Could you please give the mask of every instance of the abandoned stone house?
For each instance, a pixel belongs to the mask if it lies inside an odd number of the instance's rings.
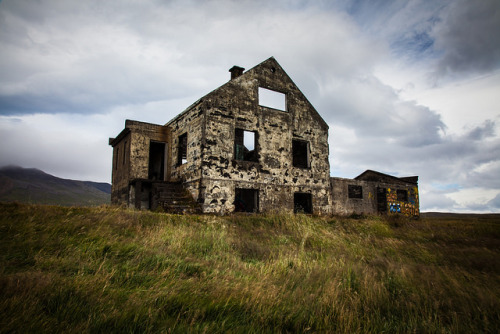
[[[237,65],[231,68],[229,81],[200,99],[165,125],[126,120],[124,130],[115,138],[110,138],[109,143],[113,148],[112,187],[112,203],[143,209],[185,212],[190,211],[223,214],[234,212],[260,212],[279,211],[311,213],[320,215],[360,213],[399,213],[409,215],[419,215],[418,176],[399,178],[369,170],[352,179],[330,177],[328,130],[327,124],[274,58],[272,57],[247,71]]]

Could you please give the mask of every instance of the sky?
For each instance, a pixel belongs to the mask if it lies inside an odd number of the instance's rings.
[[[356,0],[308,1],[230,0],[196,1],[127,0],[123,1],[3,0],[0,4],[0,164],[36,168],[60,177],[105,182],[111,181],[112,148],[108,144],[108,137],[114,137],[123,129],[125,119],[164,124],[198,99],[229,80],[229,68],[236,65],[249,69],[273,55],[329,125],[331,176],[352,178],[369,169],[397,176],[419,175],[420,211],[467,212],[500,212],[500,2],[496,0]]]

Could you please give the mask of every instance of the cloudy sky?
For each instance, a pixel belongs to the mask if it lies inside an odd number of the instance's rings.
[[[0,166],[10,164],[38,168],[59,177],[110,182],[112,149],[108,145],[108,137],[114,137],[123,129],[125,118],[164,124],[196,100],[229,80],[228,69],[234,65],[250,68],[273,55],[329,124],[331,176],[352,178],[369,169],[400,176],[420,175],[421,211],[500,212],[500,4],[499,0],[439,1],[428,0],[392,1],[380,0],[286,1],[252,0],[176,1],[144,0],[109,1],[3,0],[0,4]]]

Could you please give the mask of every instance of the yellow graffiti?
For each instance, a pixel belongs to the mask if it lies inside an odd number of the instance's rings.
[[[398,201],[397,196],[397,192],[395,191],[391,193],[390,188],[387,189],[387,195],[386,193],[388,212],[390,214],[403,214],[407,216],[419,216],[419,203],[418,188],[414,187],[412,193],[409,189],[407,191],[410,202]]]

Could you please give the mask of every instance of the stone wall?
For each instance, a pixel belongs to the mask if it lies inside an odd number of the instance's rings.
[[[125,121],[125,129],[115,138],[110,139],[110,143],[113,147],[112,195],[111,193],[111,200],[113,204],[124,204],[133,205],[133,200],[130,199],[130,193],[129,184],[131,180],[138,179],[148,179],[149,157],[149,149],[151,141],[163,142],[168,143],[168,129],[160,125],[128,120]]]
[[[112,177],[112,186],[111,203],[116,205],[126,203],[128,198],[128,184],[130,173],[130,132],[126,131],[122,136],[121,140],[113,146],[113,154]]]
[[[354,213],[357,214],[376,214],[377,212],[376,184],[372,182],[354,180],[354,179],[335,178],[331,177],[331,193],[333,205],[333,211],[335,214],[346,215]],[[361,198],[349,198],[348,186],[358,186],[362,187],[362,191]]]
[[[243,73],[243,68],[235,67],[231,71],[231,80],[200,99],[164,126],[127,120],[123,131],[115,138],[110,140],[113,149],[112,203],[117,204],[146,202],[151,191],[147,189],[129,189],[135,182],[151,178],[161,181],[156,172],[150,173],[150,141],[165,143],[167,149],[163,181],[181,181],[206,213],[226,214],[235,211],[245,201],[253,201],[252,211],[264,212],[275,211],[293,212],[302,210],[312,214],[391,213],[403,213],[409,215],[418,215],[418,177],[398,178],[372,171],[367,171],[355,179],[330,178],[328,135],[328,125],[273,57]],[[275,107],[260,100],[267,94],[277,97],[282,103]],[[161,145],[156,144],[152,147],[154,166],[161,160]]]
[[[333,213],[342,215],[357,214],[403,214],[409,216],[419,216],[419,202],[418,185],[401,181],[386,182],[388,181],[368,181],[352,179],[336,178],[332,177],[330,181],[331,185],[331,193],[333,205]],[[358,197],[359,193],[359,189],[361,189],[361,196]],[[350,192],[349,187],[352,187]]]
[[[202,156],[204,145],[204,113],[202,107],[198,102],[165,125],[171,130],[171,146],[169,162],[169,181],[181,181],[185,183],[186,187],[190,192],[194,199],[198,200],[200,195],[199,191],[200,185]],[[178,158],[179,152],[179,137],[185,134],[187,137],[186,162],[179,164]]]
[[[328,127],[307,100],[290,79],[275,60],[271,58],[243,75],[234,79],[203,98],[199,106],[206,114],[204,148],[202,158],[202,203],[205,212],[232,212],[234,208],[235,188],[254,189],[259,190],[259,211],[269,211],[278,208],[287,211],[293,210],[293,193],[297,191],[313,194],[314,213],[326,214],[330,212],[329,189],[328,133]],[[255,161],[244,161],[235,157],[235,136],[236,128],[255,133],[257,140],[257,156]],[[277,110],[259,105],[258,87],[266,88],[286,94],[286,110]],[[292,139],[298,139],[309,143],[309,168],[294,167],[292,161]]]

